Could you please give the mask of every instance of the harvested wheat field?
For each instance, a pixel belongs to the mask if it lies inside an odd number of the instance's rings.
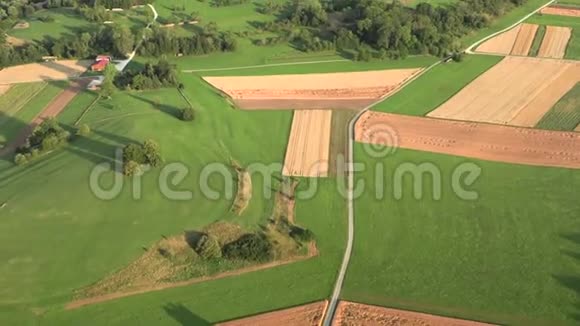
[[[322,319],[327,303],[327,301],[322,301],[291,308],[285,309],[262,314],[231,321],[217,324],[219,326],[247,326],[245,325],[260,326],[288,325],[290,326],[312,326],[319,325]]]
[[[525,57],[506,57],[502,61],[479,77],[442,105],[427,115],[431,117],[459,120],[485,122],[529,127],[533,127],[554,104],[580,80],[580,62],[557,60],[548,60]]]
[[[489,324],[466,320],[438,316],[429,314],[407,311],[376,306],[344,301],[340,301],[337,308],[337,314],[333,322],[333,326],[360,325],[374,325],[397,326],[403,325],[410,326],[446,326],[450,325],[457,326],[484,326]]]
[[[522,25],[518,25],[510,30],[500,34],[484,42],[476,48],[476,52],[490,53],[507,55],[510,54],[518,36],[521,26]]]
[[[545,35],[543,39],[538,53],[538,57],[549,58],[563,58],[565,54],[568,42],[571,36],[571,28],[567,27],[551,26],[547,26]]]
[[[231,97],[238,106],[243,109],[326,109],[349,108],[362,108],[393,91],[401,84],[420,71],[422,69],[395,69],[391,70],[340,73],[301,74],[258,76],[210,77],[204,77],[204,80]]]
[[[90,60],[59,60],[61,61],[52,62],[34,63],[10,67],[0,70],[0,84],[6,84],[32,82],[50,80],[64,80],[73,77],[77,77],[86,71],[91,62]]]
[[[283,174],[289,176],[324,177],[328,176],[331,121],[332,110],[296,110],[294,113],[283,169]]]
[[[495,125],[407,116],[375,112],[366,112],[357,122],[355,132],[356,140],[363,143],[382,144],[385,140],[379,135],[381,128],[392,130],[397,134],[397,147],[416,150],[447,154],[493,161],[542,166],[550,166],[580,169],[580,133],[572,132],[561,132]]]
[[[533,24],[528,24],[524,23],[519,25],[508,31],[500,34],[482,43],[476,50],[476,52],[510,55],[527,56],[532,44],[539,25]]]
[[[532,45],[535,36],[538,29],[538,25],[534,24],[522,24],[512,49],[510,53],[512,55],[527,56]]]
[[[541,12],[542,14],[557,15],[563,16],[580,17],[580,8],[563,7],[553,6],[554,7],[550,6],[542,9]]]

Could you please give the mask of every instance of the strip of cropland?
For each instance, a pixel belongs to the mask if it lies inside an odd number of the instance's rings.
[[[575,129],[580,123],[580,84],[576,84],[573,88],[552,107],[541,119],[536,126],[536,128],[554,130],[570,131]]]
[[[580,19],[573,17],[560,16],[552,15],[535,15],[531,17],[525,22],[530,23],[544,25],[566,27],[572,28],[572,33],[567,45],[564,57],[566,59],[580,60]]]

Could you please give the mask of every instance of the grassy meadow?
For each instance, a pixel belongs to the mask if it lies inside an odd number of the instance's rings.
[[[111,100],[100,101],[81,119],[93,129],[90,137],[75,140],[65,147],[20,168],[7,161],[0,161],[0,201],[7,204],[0,211],[0,242],[6,249],[0,252],[0,298],[0,319],[9,324],[113,324],[124,325],[128,323],[171,324],[176,321],[175,306],[210,323],[320,299],[329,296],[342,254],[345,229],[344,200],[336,195],[334,180],[321,180],[319,193],[312,199],[297,203],[297,222],[316,234],[320,256],[306,261],[240,276],[127,298],[70,311],[63,311],[63,305],[71,299],[74,290],[90,284],[119,269],[140,255],[145,247],[159,240],[164,235],[174,235],[190,229],[198,229],[214,221],[226,220],[251,229],[267,220],[274,201],[263,196],[263,178],[258,174],[253,175],[253,198],[241,217],[230,212],[231,200],[203,198],[199,188],[199,176],[204,165],[215,162],[227,164],[233,158],[243,166],[256,162],[267,164],[282,162],[291,121],[291,112],[246,112],[233,109],[194,74],[183,74],[186,95],[196,104],[196,120],[191,123],[178,120],[174,113],[187,104],[175,89],[164,89],[153,91],[116,93]],[[88,182],[91,169],[98,163],[114,163],[115,149],[127,143],[152,138],[159,141],[165,162],[182,162],[190,170],[187,178],[173,189],[192,190],[194,199],[180,202],[166,199],[156,185],[160,170],[154,169],[143,177],[143,198],[134,201],[130,185],[125,185],[119,197],[109,201],[100,200],[91,193]],[[94,95],[87,92],[76,98],[62,113],[62,121],[69,127],[92,101]],[[225,182],[217,175],[208,179],[211,188],[223,191]],[[105,185],[111,185],[113,173],[107,173],[100,181]]]
[[[355,246],[342,295],[344,299],[386,306],[503,324],[520,325],[568,325],[577,324],[579,314],[577,294],[580,290],[580,222],[577,217],[580,207],[575,189],[580,182],[580,171],[573,170],[512,165],[401,149],[385,159],[372,159],[365,153],[363,144],[356,144],[355,149],[355,162],[365,164],[367,170],[357,174],[355,182],[365,182],[365,192],[355,201]],[[403,163],[421,164],[428,162],[432,164],[441,172],[441,200],[433,199],[432,177],[423,177],[423,198],[418,200],[413,197],[413,180],[407,173],[400,183],[394,179],[394,171]],[[452,189],[452,175],[455,168],[463,162],[475,163],[481,170],[480,176],[467,190],[477,191],[477,200],[461,200]],[[375,197],[375,186],[379,180],[385,184],[384,198]],[[394,196],[395,184],[399,184],[403,194],[401,200]],[[383,164],[384,176],[375,175],[375,164]]]
[[[438,65],[426,72],[400,91],[374,106],[371,110],[393,113],[422,116],[425,115],[439,106],[480,75],[499,62],[502,58],[497,56],[479,55],[466,55],[461,63],[449,62]]]

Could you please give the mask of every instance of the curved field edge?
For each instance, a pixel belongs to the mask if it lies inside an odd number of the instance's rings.
[[[376,111],[409,115],[422,116],[435,109],[461,90],[465,86],[499,62],[503,58],[498,56],[480,55],[466,55],[461,62],[452,62],[442,63],[429,70],[394,95],[389,97],[371,108],[371,110]]]
[[[467,319],[504,324],[574,324],[577,317],[578,274],[580,270],[578,259],[580,225],[576,214],[580,209],[574,190],[580,179],[579,170],[533,167],[490,162],[400,149],[385,159],[372,159],[366,154],[364,145],[355,145],[355,162],[365,164],[367,170],[356,175],[358,182],[365,182],[365,192],[355,202],[356,217],[354,251],[341,298],[346,300]],[[410,164],[431,163],[430,171],[439,171],[441,175],[441,200],[434,200],[432,187],[435,183],[429,175],[422,176],[422,199],[418,200],[413,197],[413,177],[408,174],[401,181],[393,176],[398,168]],[[470,186],[463,186],[479,195],[476,200],[464,200],[459,198],[452,184],[453,171],[462,163],[475,164],[481,171],[479,178]],[[376,198],[375,191],[377,180],[391,180],[385,185],[383,198]],[[378,177],[374,171],[377,166],[386,173]],[[402,198],[396,197],[394,189],[402,189]]]

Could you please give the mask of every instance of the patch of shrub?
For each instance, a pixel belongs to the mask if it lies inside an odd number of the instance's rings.
[[[141,165],[149,165],[155,167],[159,166],[162,162],[162,158],[160,154],[160,147],[154,140],[147,140],[142,144],[136,144],[134,143],[126,145],[123,149],[123,173],[128,176],[139,174],[141,171]]]
[[[303,228],[296,226],[291,226],[291,229],[289,235],[295,240],[302,243],[307,242],[314,240],[314,234],[308,229]]]
[[[62,128],[56,119],[51,118],[45,120],[33,130],[32,134],[27,138],[26,145],[17,149],[17,154],[14,159],[16,164],[17,156],[20,163],[25,163],[19,154],[24,155],[27,161],[38,156],[42,153],[53,150],[67,142],[70,137],[70,133]]]
[[[17,165],[22,165],[28,162],[28,161],[27,157],[23,154],[19,153],[20,154],[16,154],[14,158],[14,163]]]
[[[223,247],[223,254],[226,258],[233,259],[246,260],[259,262],[263,262],[271,260],[273,255],[273,247],[264,234],[260,233],[243,234],[239,239],[228,244]]]
[[[222,257],[222,252],[218,240],[214,236],[207,234],[203,234],[199,239],[196,244],[194,249],[198,255],[205,259],[214,259]]]
[[[90,133],[91,132],[90,127],[86,124],[82,124],[77,131],[77,135],[80,136],[87,137]]]
[[[190,107],[186,107],[182,109],[180,113],[180,119],[184,121],[193,121],[194,119],[194,110]]]

